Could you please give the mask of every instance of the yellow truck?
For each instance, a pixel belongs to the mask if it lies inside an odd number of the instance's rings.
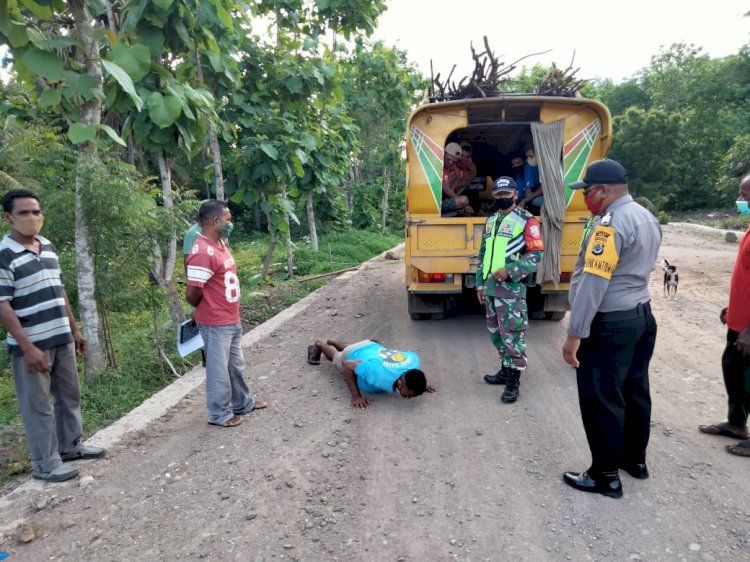
[[[540,217],[545,245],[544,259],[528,291],[529,314],[533,318],[562,319],[569,308],[567,294],[584,227],[590,216],[580,191],[567,187],[581,178],[588,163],[606,157],[611,144],[611,117],[607,108],[598,101],[574,97],[556,97],[520,94],[505,94],[486,98],[426,103],[414,110],[408,119],[406,139],[407,172],[406,183],[405,274],[409,313],[413,319],[442,319],[455,303],[475,301],[474,276],[483,228],[491,199],[491,183],[501,175],[514,176],[510,163],[512,156],[531,147],[535,148],[545,200]],[[477,176],[468,190],[476,215],[441,216],[444,147],[450,142],[470,143]]]

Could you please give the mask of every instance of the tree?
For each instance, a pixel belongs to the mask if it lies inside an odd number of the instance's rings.
[[[601,100],[606,105],[613,116],[623,115],[629,107],[635,107],[646,110],[650,109],[652,105],[650,97],[647,91],[637,79],[631,79],[621,83],[616,84],[610,79],[594,81],[586,86],[582,92],[583,96]]]
[[[169,212],[168,220],[174,225],[167,238],[154,247],[154,276],[166,292],[172,318],[176,324],[184,319],[182,301],[173,279],[177,252],[176,218],[174,214],[175,196],[172,179],[172,162],[177,155],[192,158],[204,144],[210,123],[216,119],[213,96],[207,90],[190,85],[200,71],[196,64],[196,45],[209,43],[213,52],[219,52],[212,29],[223,26],[231,30],[233,23],[228,11],[235,4],[217,0],[146,2],[139,0],[125,4],[122,40],[114,46],[111,53],[112,60],[126,69],[139,95],[145,102],[145,112],[133,106],[123,92],[108,99],[109,104],[115,111],[132,112],[123,133],[134,135],[136,142],[148,151],[157,165],[162,188],[161,202]]]
[[[417,70],[408,63],[405,53],[385,45],[380,41],[370,44],[358,37],[351,55],[342,61],[345,79],[343,83],[347,109],[359,129],[358,139],[361,150],[350,161],[350,170],[352,198],[357,204],[351,206],[353,224],[357,227],[364,228],[378,225],[383,232],[386,228],[389,216],[401,225],[403,214],[402,200],[391,196],[391,186],[403,186],[404,168],[402,153],[404,147],[405,125],[409,113],[419,102],[427,88],[428,82]]]
[[[97,310],[94,262],[87,222],[83,207],[81,178],[97,167],[100,141],[97,137],[97,132],[102,131],[115,141],[122,143],[122,139],[109,127],[100,123],[103,93],[103,65],[116,80],[128,81],[116,64],[102,65],[100,50],[105,37],[102,16],[105,10],[102,4],[87,3],[82,0],[36,2],[29,0],[20,3],[15,0],[0,3],[0,39],[9,46],[13,59],[13,67],[20,79],[33,86],[38,94],[37,103],[40,107],[55,109],[67,124],[69,140],[78,146],[76,185],[76,210],[75,233],[79,310],[83,332],[88,342],[85,365],[86,375],[89,380],[103,369],[105,359],[100,340],[100,324]],[[140,101],[133,90],[134,99]]]
[[[662,197],[675,190],[675,184],[677,166],[675,157],[682,140],[681,135],[682,120],[679,115],[655,109],[646,111],[631,106],[623,115],[615,118],[615,132],[612,149],[609,156],[623,164],[628,171],[629,184],[633,194],[651,199]]]

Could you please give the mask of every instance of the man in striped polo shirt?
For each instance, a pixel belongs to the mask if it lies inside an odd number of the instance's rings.
[[[8,332],[7,343],[12,359],[14,382],[30,451],[34,478],[51,482],[60,482],[77,476],[78,470],[62,463],[71,460],[104,457],[105,449],[84,446],[80,407],[80,392],[75,353],[84,354],[86,342],[76,323],[64,289],[57,255],[50,241],[38,235],[44,221],[38,197],[31,191],[19,189],[8,192],[2,199],[5,220],[10,224],[11,230],[0,242],[0,322]],[[54,411],[49,399],[50,391],[55,401]]]

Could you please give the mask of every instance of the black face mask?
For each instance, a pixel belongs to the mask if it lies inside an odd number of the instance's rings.
[[[500,210],[506,210],[510,208],[515,202],[514,197],[505,198],[495,199],[494,202],[493,208],[495,211]]]

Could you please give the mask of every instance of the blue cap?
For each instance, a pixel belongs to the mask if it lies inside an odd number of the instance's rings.
[[[492,194],[494,195],[501,192],[512,192],[517,189],[517,185],[515,181],[511,178],[507,176],[500,176],[495,182],[494,186],[492,190]]]
[[[588,166],[585,176],[582,181],[574,183],[569,186],[572,189],[578,189],[585,188],[594,184],[623,184],[627,183],[627,173],[625,169],[619,162],[609,159],[604,159],[593,162]]]

